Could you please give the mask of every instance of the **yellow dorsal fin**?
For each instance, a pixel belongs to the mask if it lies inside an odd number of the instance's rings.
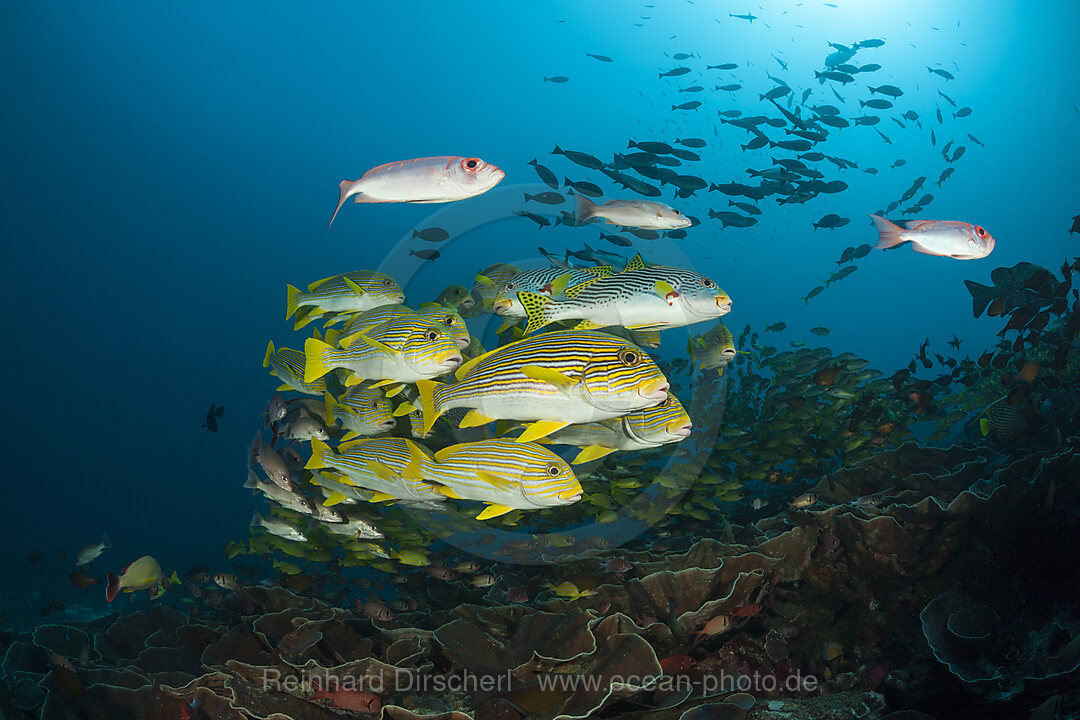
[[[613,274],[613,270],[612,266],[606,265],[604,266],[597,266],[584,269],[584,272],[600,277],[608,277]]]
[[[405,389],[405,385],[399,383],[388,388],[384,393],[385,397],[392,398],[400,394]]]
[[[640,253],[638,253],[628,262],[623,272],[626,272],[645,269],[646,265]]]
[[[271,356],[274,354],[275,348],[273,341],[269,341],[264,357],[262,365],[265,367],[269,366]]]
[[[533,423],[527,427],[521,436],[516,441],[520,443],[531,442],[551,434],[569,424],[568,422],[552,420],[542,420]]]
[[[533,379],[550,384],[557,388],[565,394],[570,395],[580,382],[556,370],[537,365],[525,365],[521,367],[521,372],[526,376]]]
[[[411,401],[405,401],[400,404],[393,410],[392,415],[394,417],[400,417],[413,412],[417,409]]]

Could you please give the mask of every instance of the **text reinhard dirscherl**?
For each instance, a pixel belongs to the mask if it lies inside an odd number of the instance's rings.
[[[549,692],[564,692],[612,690],[630,690],[665,691],[684,690],[699,691],[705,695],[734,692],[795,693],[813,693],[818,687],[817,676],[797,672],[780,677],[770,674],[755,673],[748,675],[719,672],[693,677],[686,675],[643,675],[611,676],[547,673],[534,675],[537,689]],[[310,693],[325,689],[351,691],[368,691],[378,694],[388,692],[507,692],[523,685],[515,680],[510,671],[502,674],[478,674],[467,671],[451,674],[420,674],[404,669],[395,669],[394,673],[363,675],[317,673],[283,674],[279,669],[269,668],[264,670],[262,688],[264,692]]]

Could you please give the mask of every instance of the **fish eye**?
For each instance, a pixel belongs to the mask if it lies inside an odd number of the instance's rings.
[[[678,216],[681,216],[681,212],[677,210],[673,210],[674,214]]]
[[[704,287],[709,288],[713,287],[715,285],[711,279],[703,277],[700,282]]]
[[[980,226],[975,226],[975,230],[977,234],[980,238],[985,237],[987,234],[985,230],[985,229]]]
[[[550,476],[555,477],[560,474],[560,468],[553,463],[547,465],[546,471]]]
[[[384,286],[388,287],[392,287],[393,285],[393,280],[389,279],[388,279],[383,282]]]
[[[439,339],[439,333],[433,330],[429,330],[426,334],[427,340],[433,342]]]
[[[515,289],[515,284],[512,282],[508,282],[505,287],[506,290],[511,290]]]
[[[378,407],[378,401],[373,401],[370,405],[371,408],[373,409],[377,409]]]
[[[481,161],[477,158],[469,158],[463,161],[463,166],[469,170],[476,169],[479,165]]]
[[[661,408],[666,407],[669,405],[670,401],[670,397],[665,397],[665,399],[656,406]]]
[[[454,323],[454,317],[449,315],[444,318],[444,324],[449,325],[453,325]]]
[[[632,350],[627,349],[620,352],[619,359],[623,364],[629,367],[632,367],[636,365],[640,362],[641,358],[639,353]]]

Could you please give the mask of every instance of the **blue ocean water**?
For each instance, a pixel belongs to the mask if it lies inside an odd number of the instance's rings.
[[[277,381],[259,365],[268,339],[279,345],[295,340],[284,317],[284,287],[360,268],[389,270],[418,302],[498,261],[541,264],[538,245],[557,253],[591,247],[632,254],[598,240],[597,226],[542,228],[512,213],[540,184],[528,162],[536,157],[562,177],[599,183],[607,197],[629,196],[602,176],[550,153],[555,145],[608,158],[627,149],[627,140],[705,139],[702,160],[679,169],[714,183],[747,182],[746,169],[767,167],[780,150],[740,150],[751,135],[719,122],[718,111],[778,114],[758,98],[782,78],[794,90],[795,105],[835,104],[853,118],[870,85],[893,84],[905,92],[876,128],[850,127],[831,135],[823,151],[856,162],[859,170],[818,163],[827,180],[844,180],[848,190],[785,206],[767,197],[754,227],[724,229],[706,213],[730,210],[726,194],[704,191],[679,200],[666,185],[661,200],[702,221],[681,239],[635,240],[633,250],[653,262],[687,264],[715,279],[735,301],[726,323],[735,331],[782,321],[789,327],[782,339],[856,353],[887,373],[906,366],[925,338],[939,351],[955,333],[973,358],[997,341],[998,324],[973,319],[965,279],[989,284],[989,270],[1023,261],[1055,268],[1078,251],[1067,227],[1080,208],[1075,160],[1080,154],[1080,70],[1074,40],[1080,9],[1075,3],[854,1],[746,4],[657,2],[414,4],[116,4],[6,3],[0,10],[4,116],[4,285],[8,344],[2,363],[8,511],[3,524],[6,614],[32,613],[46,596],[84,602],[66,582],[72,552],[106,532],[114,546],[99,562],[114,570],[141,554],[152,554],[170,568],[219,562],[222,545],[245,536],[254,503],[242,486],[246,447]],[[900,250],[866,256],[855,273],[806,303],[801,298],[828,276],[844,247],[876,242],[867,214],[883,209],[920,175],[936,199],[917,217],[968,221],[988,228],[998,245],[986,260],[959,261]],[[346,205],[329,229],[338,183],[383,162],[444,154],[482,157],[508,173],[492,194],[453,205]],[[882,66],[845,86],[813,79],[832,47],[872,38],[885,45],[859,50],[856,61]],[[433,263],[411,257],[411,230],[443,223],[462,228]],[[951,180],[936,188],[944,142],[967,146]],[[216,435],[199,426],[211,401],[226,408]],[[826,212],[852,219],[836,231],[811,227]],[[687,331],[674,331],[659,356],[680,356]],[[910,108],[921,118],[901,128],[891,120]],[[690,74],[660,79],[657,74],[684,64]],[[732,94],[711,89],[726,81],[744,86]],[[704,103],[697,110],[670,110],[688,99]],[[739,64],[730,72],[704,69],[726,61]],[[954,81],[927,72],[928,66],[948,70]],[[809,334],[816,325],[832,329],[825,339]],[[705,92],[679,93],[697,83]]]

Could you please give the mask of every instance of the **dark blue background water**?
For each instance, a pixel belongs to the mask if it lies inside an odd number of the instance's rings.
[[[1078,247],[1065,231],[1080,205],[1076,164],[1080,126],[1075,4],[849,2],[832,9],[819,2],[752,7],[754,24],[727,17],[749,8],[729,3],[475,3],[467,13],[450,4],[286,3],[132,4],[5,3],[0,9],[4,174],[4,304],[7,341],[2,363],[6,510],[2,546],[10,613],[30,590],[65,585],[72,562],[58,557],[108,532],[116,547],[94,565],[99,573],[148,552],[181,569],[198,561],[222,564],[220,546],[244,535],[254,502],[242,488],[244,450],[275,381],[259,366],[267,340],[300,346],[284,321],[284,287],[359,268],[391,267],[414,301],[425,301],[450,282],[470,283],[477,269],[492,262],[535,260],[538,243],[552,250],[596,244],[596,228],[537,229],[527,220],[504,215],[537,180],[527,161],[537,156],[562,178],[604,179],[549,153],[555,144],[609,158],[632,138],[665,140],[694,136],[710,141],[701,161],[682,170],[718,183],[745,179],[747,167],[765,168],[778,151],[742,152],[746,133],[717,125],[717,109],[768,112],[757,96],[772,86],[765,71],[814,93],[808,104],[837,102],[812,76],[834,43],[883,37],[884,48],[860,50],[855,62],[884,66],[840,91],[850,118],[869,84],[895,83],[907,93],[883,118],[912,109],[922,114],[924,130],[881,122],[893,146],[862,126],[835,133],[823,150],[881,170],[876,177],[821,164],[827,180],[844,179],[850,191],[783,208],[766,198],[760,224],[740,231],[708,220],[681,241],[636,242],[649,260],[688,262],[711,275],[736,300],[729,327],[787,321],[789,339],[823,344],[808,328],[830,326],[829,347],[857,352],[888,372],[906,364],[925,336],[940,350],[955,331],[973,357],[992,341],[996,325],[972,321],[965,277],[987,282],[990,269],[1024,260],[1055,267]],[[900,251],[866,257],[855,274],[806,305],[799,299],[829,274],[843,247],[875,240],[864,214],[884,207],[921,174],[937,200],[922,217],[978,222],[997,238],[997,250],[985,261],[961,262]],[[347,206],[328,231],[338,181],[386,161],[440,154],[477,155],[507,170],[507,180],[490,196],[454,206]],[[444,257],[423,268],[398,241],[433,212],[477,230],[440,247]],[[931,185],[945,164],[929,140],[929,129],[969,147],[953,178],[939,190]],[[696,216],[727,208],[727,196],[708,192],[676,203],[667,189],[663,199]],[[690,76],[657,80],[675,52],[697,52]],[[814,232],[810,222],[831,211],[854,219],[845,229]],[[226,406],[219,434],[199,426],[211,401]],[[937,88],[975,111],[971,117],[953,122]],[[700,99],[701,110],[671,113],[670,105]],[[698,70],[730,60],[741,65],[731,73]],[[713,84],[744,83],[739,93],[712,93]],[[677,89],[701,82],[711,92],[680,96]],[[926,72],[928,64],[954,72],[952,83]],[[685,346],[684,333],[665,345],[667,355]],[[49,554],[39,566],[24,558],[37,549]],[[936,106],[948,114],[944,129],[931,119]],[[615,58],[609,65],[586,57],[587,51]],[[571,78],[561,85],[542,81],[553,74]],[[771,53],[790,63],[784,73]]]

